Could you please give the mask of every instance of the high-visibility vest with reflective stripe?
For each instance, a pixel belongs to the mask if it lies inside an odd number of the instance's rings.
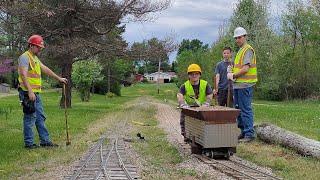
[[[257,75],[256,56],[254,50],[249,44],[245,44],[238,52],[235,58],[234,62],[233,73],[237,73],[240,71],[244,64],[243,65],[244,56],[247,50],[251,49],[253,52],[253,62],[251,62],[248,72],[241,76],[237,78],[236,78],[235,82],[246,83],[254,83],[258,81],[257,76]]]
[[[184,98],[187,104],[190,105],[195,104],[195,100],[193,98],[195,98],[195,93],[193,88],[192,85],[189,80],[184,83],[186,93],[184,97]],[[197,99],[200,103],[201,105],[206,102],[206,89],[208,82],[204,80],[200,80],[200,84],[199,91],[198,99]],[[192,98],[190,97],[194,97]]]
[[[41,72],[40,61],[37,56],[32,54],[30,51],[26,51],[22,56],[27,56],[28,58],[30,67],[27,73],[27,80],[29,83],[31,87],[33,92],[41,92]],[[28,91],[27,86],[26,88],[22,80],[21,74],[19,72],[19,78],[18,78],[20,86],[24,91]]]

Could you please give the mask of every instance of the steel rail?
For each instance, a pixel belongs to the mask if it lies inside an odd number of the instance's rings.
[[[229,172],[227,172],[217,166],[215,166],[216,164],[221,165],[227,168],[232,171],[239,173],[244,176],[247,178],[245,179],[250,179],[257,180],[262,178],[260,177],[255,177],[249,174],[239,170],[235,168],[220,161],[215,160],[202,155],[196,155],[196,157],[200,160],[224,173],[225,173],[235,178],[242,179],[236,176],[236,175]],[[227,160],[233,163],[241,166],[241,167],[249,169],[254,171],[254,173],[259,174],[261,174],[268,177],[268,179],[282,180],[281,179],[281,178],[276,177],[258,170],[254,168],[247,166],[238,162]]]
[[[238,162],[233,160],[228,160],[236,164],[241,166],[242,167],[250,169],[260,173],[261,174],[262,174],[269,177],[273,179],[280,180],[282,179],[277,177],[276,177],[267,173],[263,172],[249,166],[247,166]]]
[[[103,155],[101,152],[101,166],[102,172],[98,172],[100,173],[95,177],[96,180],[100,178],[101,174],[103,173],[105,177],[105,179],[111,179],[109,174],[106,169],[107,161],[108,163],[111,154],[113,150],[115,145],[114,141],[111,143],[109,143],[113,145],[112,146],[108,153],[108,154],[105,159],[103,159]]]
[[[125,166],[125,164],[124,164],[122,159],[118,151],[118,138],[116,138],[115,141],[115,149],[119,162],[120,166],[124,171],[126,175],[128,178],[128,179],[132,180],[134,179],[131,175],[127,168]]]
[[[100,138],[100,139],[92,149],[92,151],[86,160],[82,165],[71,178],[71,180],[75,180],[80,176],[83,171],[83,169],[87,166],[89,161],[92,160],[92,159],[96,153],[103,143],[106,138],[107,137],[104,137]]]

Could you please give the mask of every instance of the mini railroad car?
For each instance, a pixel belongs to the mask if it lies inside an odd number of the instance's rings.
[[[181,112],[185,114],[185,127],[186,137],[191,146],[192,153],[198,153],[204,154],[212,158],[223,157],[227,159],[236,152],[236,147],[238,143],[238,135],[240,134],[240,130],[238,129],[236,119],[240,112],[241,111],[237,109],[219,106],[215,106],[211,107],[197,107],[183,108]]]

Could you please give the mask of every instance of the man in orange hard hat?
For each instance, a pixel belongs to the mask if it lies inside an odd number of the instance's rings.
[[[213,96],[213,92],[211,87],[210,86],[207,81],[200,79],[202,71],[201,70],[200,66],[197,64],[190,64],[187,71],[188,75],[188,79],[182,86],[181,84],[180,90],[177,95],[177,97],[180,108],[188,108],[191,106],[205,106],[209,107]],[[181,113],[180,120],[181,129],[181,133],[184,137],[185,142],[187,140],[185,132],[185,117],[183,113]]]
[[[44,112],[40,95],[41,91],[42,84],[41,79],[41,73],[44,73],[50,76],[63,83],[67,84],[67,79],[60,77],[56,74],[50,69],[41,62],[38,57],[41,51],[44,47],[44,43],[43,38],[39,35],[32,35],[28,40],[28,50],[22,54],[19,58],[18,72],[19,74],[19,98],[22,103],[24,115],[23,120],[23,129],[25,148],[29,149],[33,149],[39,147],[38,145],[34,143],[34,135],[32,129],[35,124],[39,135],[41,147],[56,147],[59,145],[53,144],[51,140],[47,129],[45,125],[45,120],[46,118]]]

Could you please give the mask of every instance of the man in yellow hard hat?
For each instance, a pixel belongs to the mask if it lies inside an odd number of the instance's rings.
[[[177,97],[180,108],[188,108],[191,106],[205,106],[209,107],[213,96],[213,92],[211,87],[210,86],[207,81],[200,79],[202,71],[201,70],[200,66],[196,64],[190,64],[187,71],[188,75],[188,80],[182,85],[181,85],[179,93],[178,92]],[[184,114],[181,113],[180,121],[181,129],[181,133],[185,138],[185,121]]]
[[[28,40],[28,50],[22,54],[19,58],[18,72],[19,74],[19,96],[21,103],[22,101],[24,115],[23,120],[23,129],[25,148],[29,149],[33,149],[39,147],[34,141],[33,126],[35,125],[37,129],[39,135],[40,141],[40,146],[45,147],[57,147],[57,145],[52,142],[49,136],[49,133],[45,125],[45,120],[46,118],[44,112],[40,95],[42,83],[41,80],[41,73],[44,73],[50,76],[63,83],[67,84],[67,79],[60,77],[57,75],[40,61],[38,57],[40,53],[42,48],[44,48],[44,43],[43,38],[39,35],[32,35]]]
[[[241,110],[239,115],[237,119],[238,126],[241,130],[241,134],[239,136],[239,142],[250,142],[255,138],[254,134],[253,121],[253,112],[251,102],[252,104],[253,92],[253,87],[256,83],[258,81],[257,76],[257,70],[256,55],[254,49],[246,42],[247,34],[246,30],[242,27],[237,27],[234,31],[234,36],[236,43],[240,49],[237,53],[233,63],[234,65],[231,71],[227,75],[228,79],[234,81],[233,85],[234,93],[234,104],[236,108]]]

